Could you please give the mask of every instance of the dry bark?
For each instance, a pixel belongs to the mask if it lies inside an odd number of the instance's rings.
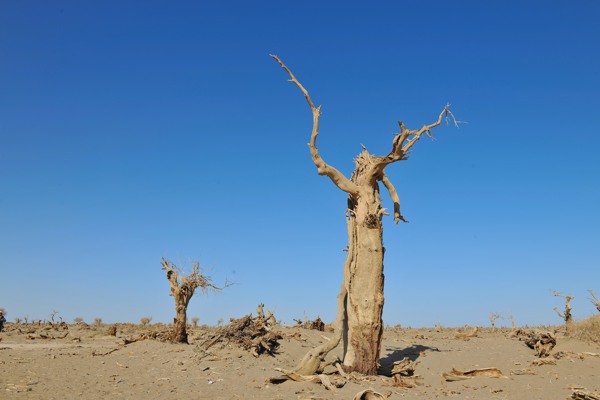
[[[382,316],[384,301],[384,277],[383,268],[384,250],[382,238],[382,215],[388,215],[381,202],[379,182],[383,183],[394,203],[394,220],[407,222],[400,212],[400,200],[395,188],[384,172],[385,166],[406,159],[412,147],[424,134],[431,137],[430,130],[441,124],[444,117],[452,119],[457,124],[447,104],[435,122],[415,130],[408,130],[403,123],[399,122],[400,132],[393,138],[391,151],[386,156],[374,156],[365,149],[355,158],[355,170],[349,179],[338,170],[324,161],[316,145],[321,108],[314,105],[307,91],[295,77],[287,66],[276,56],[272,56],[288,74],[291,80],[302,92],[311,109],[313,117],[313,126],[309,144],[310,153],[319,175],[327,176],[338,188],[348,194],[347,222],[348,230],[348,252],[344,267],[344,285],[346,293],[345,299],[342,337],[344,346],[343,367],[348,372],[356,371],[368,375],[376,375],[379,364],[383,326]]]

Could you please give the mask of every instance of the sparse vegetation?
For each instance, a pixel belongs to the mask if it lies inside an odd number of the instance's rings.
[[[595,315],[579,321],[578,321],[573,324],[572,335],[574,337],[588,342],[592,342],[600,345],[600,315]]]
[[[102,318],[97,317],[95,318],[94,319],[94,326],[97,327],[98,327],[102,326],[103,322]]]
[[[200,319],[199,317],[194,317],[192,318],[191,319],[192,323],[194,328],[197,328],[198,327],[198,323]]]
[[[140,320],[140,324],[144,327],[145,327],[152,321],[152,317],[142,317]]]

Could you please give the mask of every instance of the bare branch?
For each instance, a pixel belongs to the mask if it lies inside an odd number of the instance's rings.
[[[400,212],[400,201],[399,197],[395,188],[391,182],[385,174],[383,174],[381,180],[384,185],[387,189],[394,204],[394,219],[397,225],[400,220],[407,223],[410,222],[402,216]]]
[[[373,166],[370,178],[370,180],[379,180],[386,166],[397,161],[408,159],[408,154],[413,145],[420,139],[423,134],[432,137],[430,130],[440,125],[445,116],[447,121],[452,120],[455,126],[458,127],[458,123],[449,108],[451,104],[447,104],[439,115],[438,119],[433,123],[416,130],[408,130],[402,121],[398,121],[400,132],[394,137],[391,152],[386,156],[382,157],[378,157],[378,162]]]
[[[311,109],[313,116],[313,127],[309,144],[310,153],[319,175],[325,175],[329,177],[336,186],[345,192],[356,195],[358,194],[358,186],[347,178],[339,171],[335,168],[327,164],[321,157],[316,144],[318,134],[321,106],[316,107],[312,101],[308,92],[296,78],[288,67],[275,55],[269,55],[275,59],[288,74],[291,77],[289,81],[293,83],[301,90]]]
[[[595,306],[600,313],[600,299],[597,298],[593,290],[588,290],[588,291],[592,297],[590,300]]]
[[[559,311],[555,306],[554,310],[560,318],[564,319],[565,318],[564,314],[559,312]]]
[[[449,109],[450,105],[451,104],[447,104],[442,111],[439,116],[437,121],[431,124],[422,126],[419,130],[415,130],[407,131],[409,135],[405,135],[407,132],[400,133],[401,137],[403,135],[408,136],[412,135],[412,138],[409,139],[407,143],[402,145],[402,158],[406,155],[414,144],[420,139],[423,133],[425,133],[431,137],[430,130],[440,125],[444,117],[451,118],[457,128],[458,127],[458,123]]]
[[[166,260],[163,258],[161,263],[164,269],[167,273],[167,278],[169,281],[171,286],[171,290],[184,286],[193,293],[196,288],[200,288],[204,291],[211,290],[220,291],[227,287],[233,284],[227,280],[223,286],[217,286],[212,283],[212,279],[202,273],[199,262],[195,260],[192,264],[192,270],[190,274],[186,276],[182,276],[182,271],[171,262]]]
[[[566,296],[555,290],[554,289],[553,294],[554,296],[559,297],[565,298],[567,302],[569,302],[575,297],[571,296]]]

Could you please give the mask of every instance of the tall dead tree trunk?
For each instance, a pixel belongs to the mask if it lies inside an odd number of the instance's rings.
[[[436,122],[415,130],[408,129],[399,121],[400,132],[393,138],[391,151],[386,156],[376,156],[369,153],[365,147],[355,160],[356,167],[350,179],[322,159],[316,144],[318,133],[321,107],[315,107],[307,91],[294,76],[288,67],[276,56],[272,56],[290,76],[290,82],[294,83],[303,93],[311,109],[313,116],[313,127],[309,144],[310,153],[319,174],[327,176],[340,189],[348,194],[347,222],[348,226],[348,252],[344,267],[344,278],[343,289],[340,295],[344,300],[337,314],[343,316],[343,328],[342,337],[344,346],[343,367],[348,372],[355,371],[369,375],[377,374],[383,329],[382,315],[384,302],[384,272],[383,263],[384,257],[382,215],[389,215],[382,206],[379,182],[383,183],[394,204],[394,218],[396,222],[402,221],[407,222],[400,212],[400,201],[394,186],[388,179],[384,172],[385,167],[395,162],[407,159],[410,150],[423,134],[430,136],[430,130],[441,124],[444,117],[449,117],[456,123],[448,105],[442,110]],[[303,362],[297,370],[308,371]]]
[[[203,291],[214,290],[219,291],[223,289],[213,285],[210,277],[203,275],[198,262],[193,262],[192,267],[192,272],[186,276],[172,263],[162,258],[162,269],[166,271],[167,278],[170,284],[171,294],[175,300],[176,312],[173,331],[171,335],[171,341],[175,343],[188,343],[187,326],[187,308],[192,297],[196,289],[199,288]],[[228,286],[226,282],[225,286]]]

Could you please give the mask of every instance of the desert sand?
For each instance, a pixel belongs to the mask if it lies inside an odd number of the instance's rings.
[[[216,329],[205,327],[190,328],[190,345],[173,344],[154,339],[139,340],[125,345],[125,339],[137,337],[158,328],[128,324],[119,325],[116,336],[107,335],[107,326],[64,325],[60,329],[9,325],[0,335],[0,399],[237,399],[352,399],[363,390],[370,389],[389,399],[568,399],[577,390],[600,391],[600,347],[596,344],[566,337],[559,329],[556,334],[557,344],[543,365],[536,365],[540,359],[524,342],[510,335],[511,329],[499,329],[493,332],[488,328],[481,328],[474,338],[456,338],[456,328],[418,329],[389,328],[384,331],[380,375],[373,377],[351,377],[345,385],[332,391],[317,383],[288,381],[280,384],[269,383],[269,378],[280,375],[274,368],[293,369],[308,350],[331,337],[332,333],[296,327],[278,327],[282,337],[276,356],[264,354],[257,357],[231,344],[218,344],[203,352],[197,345]],[[417,385],[411,388],[394,386],[394,379],[388,376],[393,362],[407,358],[414,361],[414,376],[406,380]],[[442,375],[454,368],[464,371],[485,368],[498,368],[504,376],[498,377],[480,376],[465,380],[447,381]],[[332,366],[324,372],[336,371]]]

